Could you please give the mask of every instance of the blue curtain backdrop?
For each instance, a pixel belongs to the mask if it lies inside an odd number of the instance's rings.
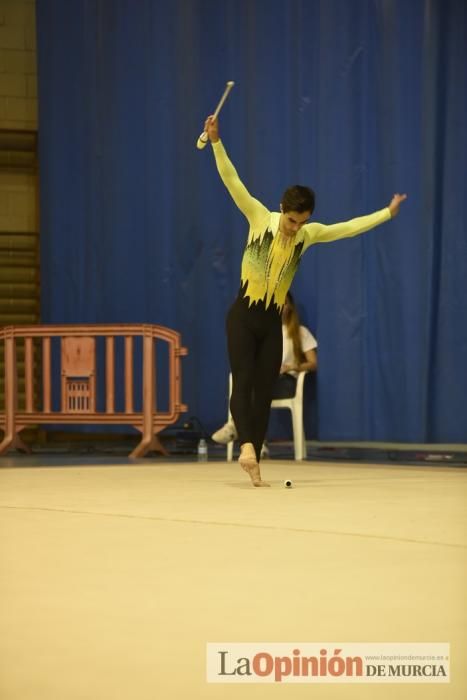
[[[330,224],[387,206],[394,192],[409,193],[398,219],[356,239],[314,246],[304,257],[293,286],[304,320],[319,340],[319,439],[427,442],[467,442],[467,248],[466,236],[467,6],[464,0],[96,0],[37,0],[43,322],[149,322],[179,329],[190,353],[184,362],[184,399],[209,430],[219,426],[226,414],[227,365],[224,316],[237,291],[246,224],[218,178],[210,148],[200,152],[194,147],[206,115],[213,111],[228,79],[237,83],[221,115],[221,135],[232,160],[251,193],[276,211],[284,188],[297,182],[311,185],[318,195],[314,219]]]

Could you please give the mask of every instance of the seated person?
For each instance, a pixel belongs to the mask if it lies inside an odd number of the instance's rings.
[[[283,351],[280,372],[274,387],[273,399],[291,398],[295,396],[296,386],[296,379],[298,371],[317,371],[317,341],[308,329],[300,324],[298,313],[292,294],[288,291],[282,315]],[[237,439],[237,432],[232,419],[212,434],[212,439],[219,444],[226,444],[233,440]],[[268,452],[265,442],[262,448],[261,455],[267,458]]]

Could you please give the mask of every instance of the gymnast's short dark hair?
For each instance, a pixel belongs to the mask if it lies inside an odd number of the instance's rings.
[[[309,211],[311,214],[314,210],[315,204],[315,194],[313,190],[307,186],[295,185],[288,188],[283,194],[281,202],[283,212],[294,211],[299,213],[303,213]]]

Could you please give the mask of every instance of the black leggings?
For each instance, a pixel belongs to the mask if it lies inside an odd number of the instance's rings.
[[[228,350],[233,382],[230,410],[238,433],[240,444],[251,442],[254,446],[258,462],[260,458],[261,449],[266,433],[275,382],[279,374],[282,358],[282,326],[280,313],[273,305],[266,309],[264,303],[260,302],[248,307],[248,302],[240,295],[229,310],[226,321]]]

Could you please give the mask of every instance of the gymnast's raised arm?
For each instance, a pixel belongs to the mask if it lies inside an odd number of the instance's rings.
[[[249,221],[250,225],[254,228],[261,225],[261,223],[269,213],[268,209],[256,199],[252,197],[241,181],[234,166],[231,162],[220,139],[218,120],[210,116],[206,119],[204,130],[207,133],[212,145],[217,168],[221,178],[235,203]]]

